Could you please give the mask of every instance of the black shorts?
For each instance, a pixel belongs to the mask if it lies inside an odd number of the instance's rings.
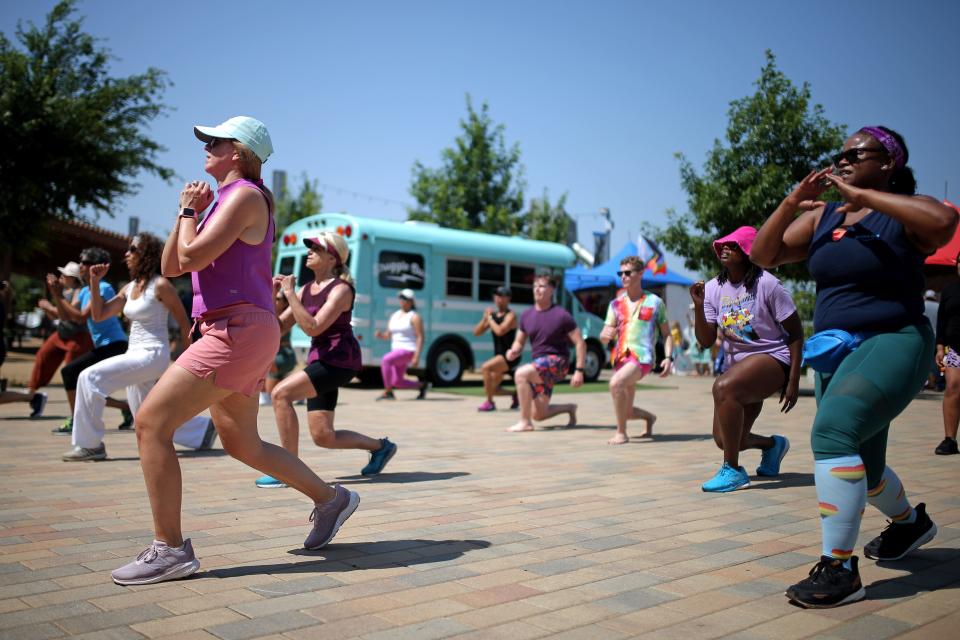
[[[339,387],[348,384],[358,373],[353,370],[331,366],[318,361],[310,362],[303,371],[308,377],[316,390],[317,396],[307,399],[307,411],[333,411],[337,405]]]

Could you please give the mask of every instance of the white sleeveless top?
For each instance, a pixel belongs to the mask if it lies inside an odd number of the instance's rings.
[[[391,350],[403,350],[412,352],[416,351],[416,333],[412,323],[412,318],[416,312],[413,310],[405,312],[401,309],[393,313],[389,319],[388,330],[391,335]]]
[[[156,296],[156,286],[159,276],[155,276],[148,284],[137,299],[132,299],[133,281],[126,286],[126,300],[123,310],[124,315],[131,321],[128,349],[134,349],[155,348],[160,347],[169,349],[169,339],[167,326],[168,310]]]

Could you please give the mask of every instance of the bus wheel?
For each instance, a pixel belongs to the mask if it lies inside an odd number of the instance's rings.
[[[460,348],[452,342],[444,342],[431,350],[428,366],[428,377],[438,386],[449,386],[459,382],[465,369],[465,358]]]
[[[605,354],[601,346],[588,340],[584,365],[584,378],[585,382],[593,382],[598,379],[605,359]]]

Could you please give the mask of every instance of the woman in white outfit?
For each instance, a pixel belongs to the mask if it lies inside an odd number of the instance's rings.
[[[91,287],[91,315],[98,322],[122,312],[131,322],[128,348],[124,354],[106,359],[84,370],[79,376],[72,434],[73,449],[62,456],[63,461],[103,460],[107,457],[103,439],[105,429],[102,416],[107,395],[125,387],[131,412],[135,414],[143,400],[171,362],[167,325],[168,314],[172,314],[180,329],[182,346],[190,342],[190,326],[183,305],[171,283],[159,273],[163,243],[151,234],[143,233],[134,238],[124,256],[132,279],[113,299],[105,302],[99,294],[99,282],[110,266],[105,264],[91,266],[89,272]],[[196,416],[179,427],[174,436],[174,442],[183,446],[200,450],[209,449],[217,433],[212,422],[208,417]]]
[[[398,295],[400,309],[391,315],[386,332],[378,329],[375,333],[376,337],[391,340],[391,351],[381,358],[381,370],[384,383],[384,393],[376,399],[381,400],[395,400],[393,389],[419,388],[417,399],[424,399],[428,386],[428,382],[418,382],[404,378],[408,367],[417,367],[424,341],[424,333],[422,319],[415,309],[415,293],[410,289],[402,289]]]

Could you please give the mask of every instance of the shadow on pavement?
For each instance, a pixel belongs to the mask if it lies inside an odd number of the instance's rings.
[[[806,473],[784,472],[773,478],[758,477],[751,480],[750,489],[778,489],[787,487],[814,486],[814,475],[811,473]]]
[[[314,566],[318,572],[331,573],[346,572],[386,566],[410,566],[442,562],[459,558],[468,552],[491,547],[491,542],[484,540],[436,540],[409,539],[403,540],[333,544],[319,550],[296,549],[287,552],[292,555],[305,556],[313,559],[301,562],[253,565],[214,569],[196,573],[196,577],[228,578],[248,575],[277,574],[288,572],[301,572],[306,568]],[[403,554],[404,560],[397,560],[397,554]],[[378,560],[378,554],[384,557]]]
[[[955,569],[941,568],[943,565],[960,560],[960,548],[931,548],[912,551],[908,557],[894,562],[877,562],[880,566],[905,570],[911,572],[905,575],[875,582],[865,586],[868,600],[892,600],[915,595],[919,593],[948,589],[960,589],[960,578]]]
[[[466,476],[471,474],[465,472],[399,472],[395,473],[383,473],[373,476],[369,476],[355,475],[338,477],[337,481],[342,484],[401,483],[425,482],[443,480]]]

